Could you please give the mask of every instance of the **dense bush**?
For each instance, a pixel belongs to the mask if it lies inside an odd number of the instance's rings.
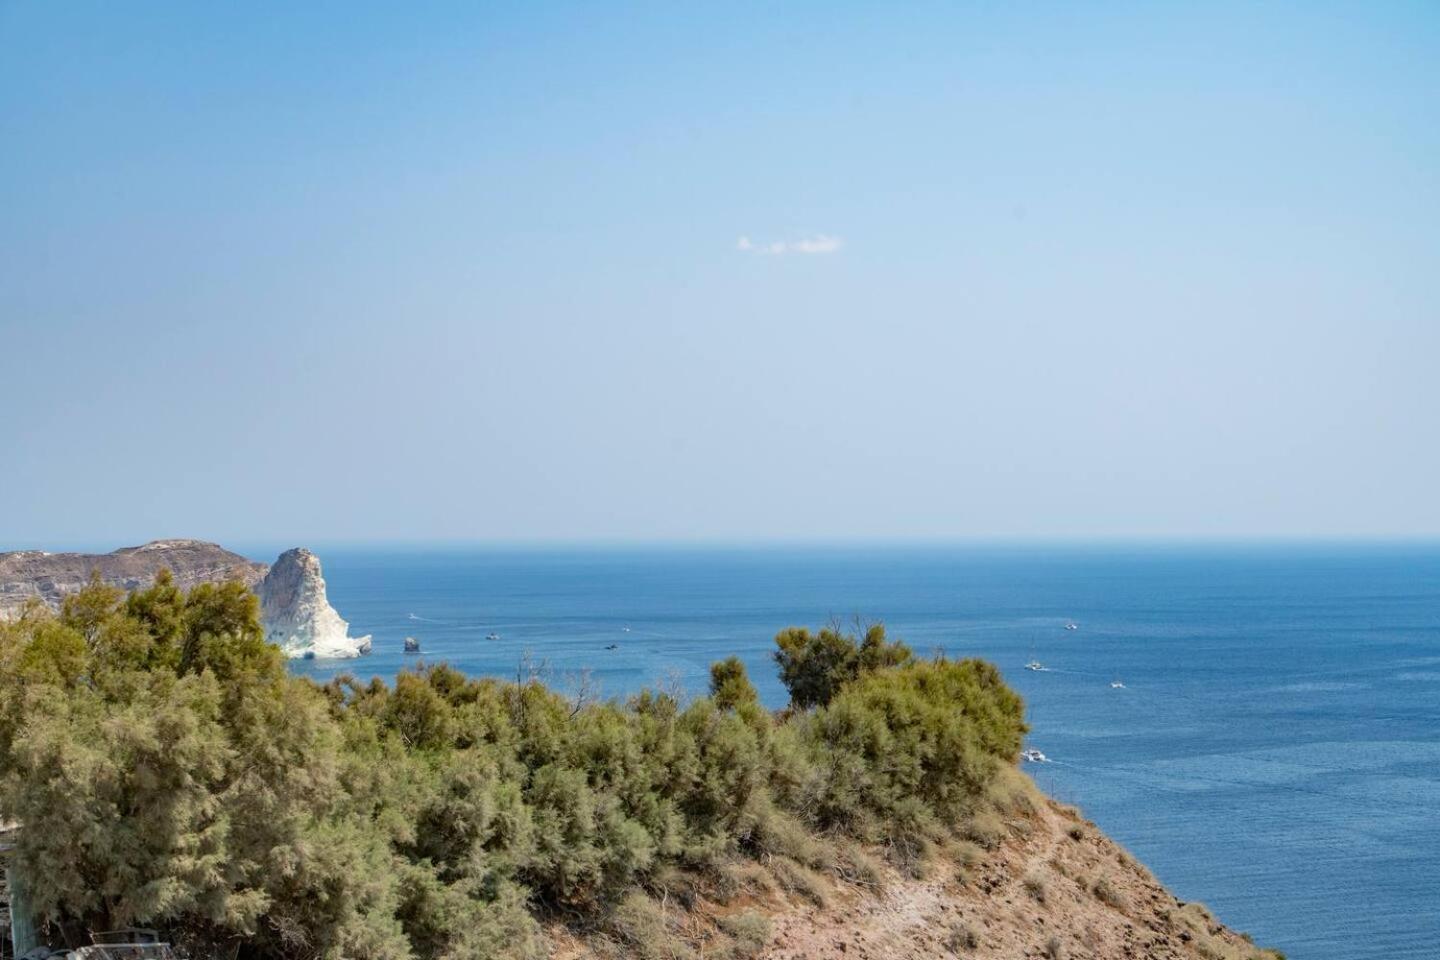
[[[19,856],[50,929],[79,942],[87,931],[138,922],[159,927],[198,956],[399,958],[532,956],[541,953],[538,917],[582,923],[641,952],[664,931],[634,894],[758,855],[774,862],[782,883],[810,897],[815,870],[874,875],[864,855],[831,841],[842,834],[911,848],[944,836],[978,807],[1001,766],[1014,761],[1024,729],[1021,704],[992,667],[979,661],[918,660],[876,626],[858,641],[835,630],[786,630],[777,639],[782,677],[791,690],[792,708],[779,717],[762,708],[742,664],[733,657],[712,667],[710,695],[688,703],[648,690],[623,703],[569,700],[539,683],[470,679],[445,666],[402,673],[392,685],[343,677],[323,686],[291,676],[258,630],[254,597],[237,586],[179,591],[166,579],[129,597],[93,584],[55,616],[36,607],[0,632],[0,816],[23,823]],[[730,932],[736,950],[754,948],[752,931]]]
[[[828,704],[844,685],[866,672],[907,663],[914,655],[902,641],[888,642],[884,626],[877,623],[868,627],[862,640],[841,631],[838,625],[832,624],[815,633],[804,627],[794,627],[781,631],[775,638],[777,649],[774,655],[779,668],[782,681],[790,693],[793,707],[803,709]]]
[[[1017,758],[1024,730],[1021,699],[1004,685],[994,667],[978,660],[952,661],[937,659],[866,673],[843,687],[828,705],[795,719],[820,778],[809,814],[821,826],[840,829],[862,837],[911,845],[938,837],[975,808],[1000,764]]]

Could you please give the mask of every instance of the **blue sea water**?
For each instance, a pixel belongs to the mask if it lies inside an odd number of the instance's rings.
[[[607,695],[622,696],[644,685],[675,683],[702,692],[709,662],[732,653],[742,656],[767,703],[785,701],[769,656],[775,630],[790,624],[819,625],[832,618],[878,620],[918,650],[990,658],[1025,697],[1034,745],[1054,762],[1027,767],[1048,793],[1075,804],[1141,859],[1182,898],[1205,901],[1228,923],[1301,960],[1440,958],[1440,545],[1208,546],[733,549],[623,549],[333,548],[321,552],[331,598],[355,632],[375,635],[375,653],[344,665],[297,661],[295,669],[322,679],[342,670],[387,677],[418,659],[400,652],[404,636],[418,637],[428,662],[444,661],[475,675],[513,676],[527,655],[561,688],[588,669]],[[1042,673],[1022,669],[1034,657],[1049,667]]]

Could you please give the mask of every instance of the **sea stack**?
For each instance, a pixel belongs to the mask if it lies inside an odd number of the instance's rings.
[[[318,557],[305,548],[296,548],[282,553],[258,587],[261,604],[261,620],[268,640],[279,645],[290,658],[352,658],[370,653],[371,636],[353,638],[348,635],[348,625],[329,603]]]

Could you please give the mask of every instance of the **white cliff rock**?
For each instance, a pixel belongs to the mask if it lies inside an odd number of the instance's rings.
[[[257,589],[261,602],[261,621],[268,640],[279,645],[288,656],[294,658],[350,658],[368,654],[371,648],[371,636],[353,638],[348,635],[348,625],[328,602],[319,559],[307,549],[297,548],[285,552],[279,557]]]

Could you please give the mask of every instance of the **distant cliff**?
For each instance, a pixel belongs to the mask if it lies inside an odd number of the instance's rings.
[[[161,569],[169,569],[179,587],[188,589],[200,583],[238,580],[255,590],[269,571],[266,564],[254,562],[212,543],[190,539],[157,540],[141,546],[123,548],[107,554],[59,553],[28,551],[0,553],[0,619],[14,618],[30,599],[37,598],[53,609],[58,609],[64,595],[78,591],[96,571],[105,583],[128,591],[149,586]]]
[[[0,554],[0,619],[12,619],[34,598],[57,611],[65,595],[78,591],[96,572],[103,582],[127,591],[148,587],[162,569],[170,571],[177,585],[186,590],[202,583],[240,581],[257,593],[261,601],[261,619],[268,638],[292,657],[347,658],[370,653],[370,637],[349,638],[348,625],[329,603],[318,557],[299,547],[281,554],[273,568],[247,559],[213,543],[190,539],[169,539],[103,554],[61,553],[22,551]]]

